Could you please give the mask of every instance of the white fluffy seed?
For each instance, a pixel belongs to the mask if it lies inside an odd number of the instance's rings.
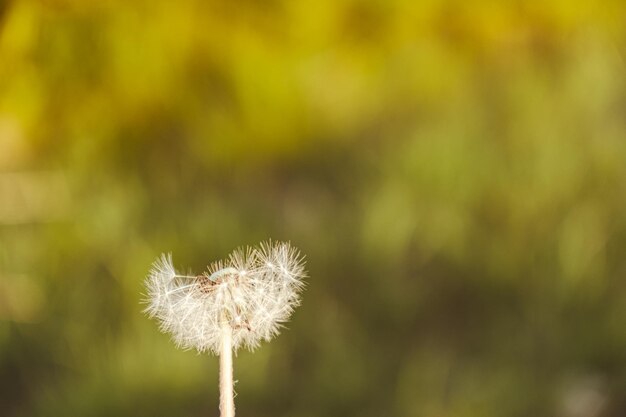
[[[233,350],[245,345],[250,351],[257,347],[262,340],[269,340],[278,334],[283,323],[287,321],[300,301],[299,294],[304,287],[303,279],[306,275],[303,257],[289,243],[267,242],[256,248],[237,249],[229,256],[227,261],[213,263],[204,275],[180,275],[174,269],[171,255],[163,255],[154,263],[146,281],[147,292],[145,312],[159,322],[161,331],[169,333],[178,347],[220,354],[222,326],[227,323],[232,329]]]

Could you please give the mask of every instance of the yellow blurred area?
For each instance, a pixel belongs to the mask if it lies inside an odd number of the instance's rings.
[[[509,416],[614,417],[626,415],[626,280],[626,2],[449,0],[161,1],[0,0],[0,414],[10,416],[208,415],[217,413],[217,380],[215,359],[178,351],[141,313],[142,280],[155,257],[171,250],[178,267],[198,270],[238,246],[270,238],[291,241],[307,255],[310,278],[303,305],[282,335],[253,354],[241,352],[235,362],[238,413],[251,416]]]
[[[585,2],[411,2],[407,1],[383,2],[319,1],[313,7],[305,2],[260,3],[136,1],[129,5],[124,2],[15,1],[5,6],[0,50],[3,93],[0,111],[37,138],[49,136],[40,125],[50,123],[67,133],[60,143],[108,131],[119,122],[133,123],[153,112],[178,111],[188,127],[202,135],[220,137],[207,146],[203,137],[195,146],[209,165],[225,159],[255,158],[250,139],[267,155],[294,152],[298,146],[314,146],[320,136],[350,137],[369,119],[400,103],[441,108],[471,86],[486,62],[504,66],[533,65],[537,53],[566,49],[579,38],[598,37],[617,48],[623,29],[624,6],[619,2],[606,2],[600,6]]]

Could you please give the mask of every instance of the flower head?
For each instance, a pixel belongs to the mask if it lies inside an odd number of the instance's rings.
[[[289,318],[294,309],[299,303],[299,294],[304,286],[302,279],[306,276],[303,257],[289,243],[267,242],[257,248],[237,249],[224,261],[214,262],[202,275],[181,275],[174,269],[171,255],[163,255],[154,263],[146,281],[147,293],[145,313],[159,321],[161,331],[170,333],[177,346],[188,349],[194,348],[200,352],[209,351],[220,355],[220,343],[225,325],[232,331],[232,343],[235,350],[242,346],[252,350],[258,346],[262,340],[268,341],[279,333],[281,327]]]

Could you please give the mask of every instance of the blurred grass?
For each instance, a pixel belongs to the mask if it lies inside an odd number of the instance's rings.
[[[250,416],[565,416],[621,416],[626,414],[626,284],[626,12],[623,2],[355,1],[282,2],[166,1],[105,2],[0,0],[0,410],[6,416],[215,415],[217,411],[216,359],[178,351],[141,312],[142,278],[160,252],[173,251],[176,265],[199,270],[239,246],[268,238],[290,240],[306,254],[311,277],[302,305],[285,333],[255,353],[240,352],[235,364],[238,413]]]

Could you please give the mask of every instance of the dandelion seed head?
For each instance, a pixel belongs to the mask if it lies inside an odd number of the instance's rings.
[[[169,333],[178,347],[219,354],[223,325],[228,324],[232,329],[233,350],[243,347],[253,350],[264,340],[268,341],[277,335],[300,301],[299,295],[304,286],[303,280],[306,276],[303,257],[288,243],[272,242],[261,243],[257,248],[236,249],[226,260],[212,263],[202,275],[181,275],[176,272],[170,254],[161,256],[153,265],[146,279],[147,295],[145,312],[151,317],[156,319],[162,332]]]

